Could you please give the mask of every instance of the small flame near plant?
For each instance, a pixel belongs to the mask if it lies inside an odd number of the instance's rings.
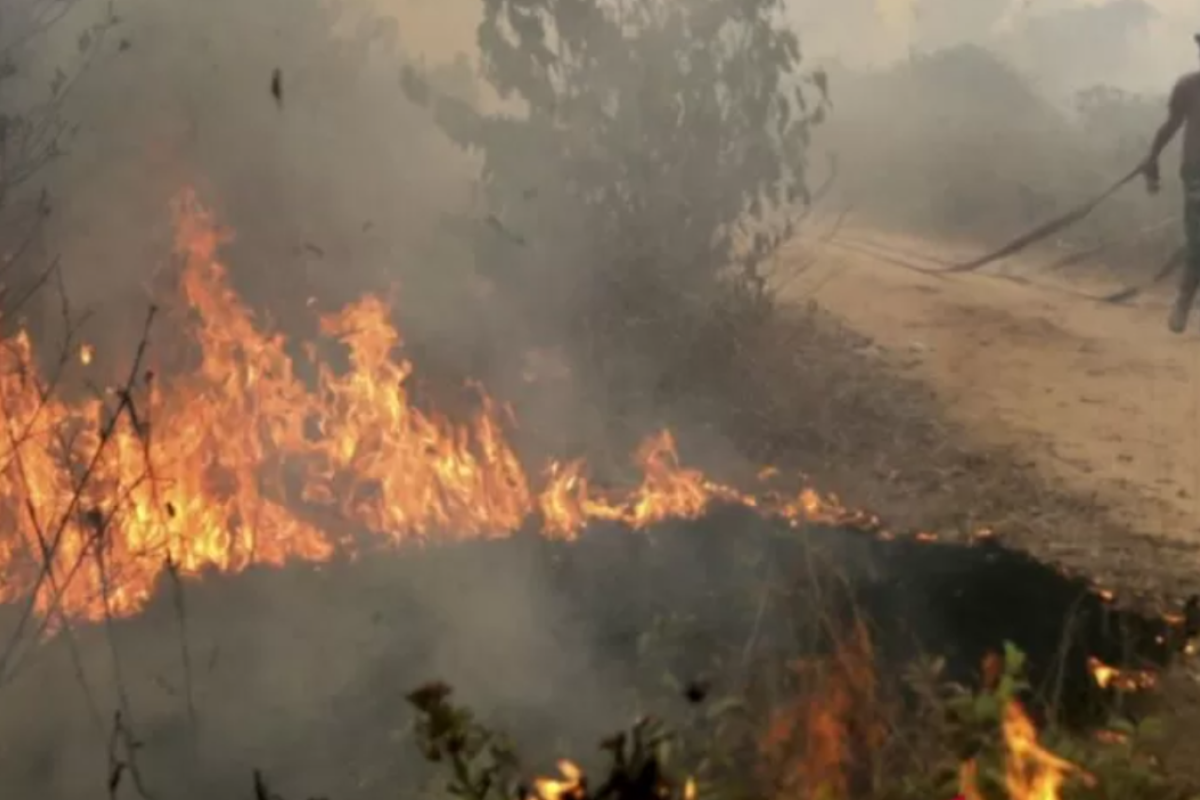
[[[557,765],[561,775],[560,779],[538,778],[534,780],[534,794],[540,800],[582,800],[586,795],[586,783],[582,770],[572,762],[564,759],[559,761]]]
[[[1003,782],[1008,800],[1061,800],[1063,787],[1068,777],[1073,777],[1088,786],[1095,786],[1096,780],[1090,773],[1044,748],[1039,742],[1036,727],[1019,701],[1011,700],[1005,706],[1002,723],[1002,732],[1004,743],[1004,767]],[[978,766],[973,759],[962,764],[959,775],[959,791],[956,800],[986,800],[978,785]]]
[[[1157,675],[1149,670],[1123,670],[1107,664],[1094,656],[1088,658],[1088,667],[1096,683],[1100,688],[1111,689],[1122,692],[1135,692],[1153,689],[1157,684]]]

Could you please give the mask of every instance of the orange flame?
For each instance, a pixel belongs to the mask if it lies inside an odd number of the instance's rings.
[[[977,763],[972,759],[963,763],[959,772],[959,793],[956,800],[985,800],[978,786],[978,774]]]
[[[845,639],[837,644],[831,658],[814,663],[802,662],[796,665],[798,674],[810,682],[795,699],[779,708],[772,716],[761,745],[765,781],[783,796],[804,797],[847,797],[849,785],[847,770],[859,754],[875,752],[884,742],[888,731],[882,721],[873,645],[866,627],[860,620]]]
[[[585,781],[582,771],[572,762],[565,760],[560,760],[557,765],[563,778],[559,779],[539,778],[534,780],[534,795],[541,800],[577,800],[586,796]]]
[[[1018,702],[1010,701],[1004,710],[1003,732],[1007,753],[1005,768],[1005,784],[1010,800],[1060,800],[1060,790],[1067,776],[1074,775],[1089,784],[1094,784],[1094,778],[1075,765],[1046,750],[1039,744],[1035,726]]]
[[[504,434],[505,411],[480,390],[480,408],[471,420],[460,424],[414,406],[408,392],[414,365],[398,354],[403,343],[384,301],[371,296],[320,320],[321,335],[346,351],[348,367],[339,371],[317,360],[314,386],[299,379],[284,337],[261,324],[230,287],[217,250],[232,238],[188,190],[173,205],[176,250],[182,261],[179,288],[194,369],[162,379],[143,378],[106,396],[71,404],[47,393],[34,367],[32,342],[24,332],[0,343],[0,530],[0,603],[28,599],[43,618],[93,620],[135,613],[147,603],[165,569],[190,577],[207,570],[239,571],[252,564],[279,565],[293,559],[320,563],[339,552],[354,556],[357,544],[329,528],[362,530],[385,544],[420,542],[435,537],[501,537],[539,519],[545,535],[570,539],[592,521],[616,521],[638,529],[666,519],[699,517],[715,503],[740,504],[797,524],[813,521],[878,526],[874,517],[848,512],[837,500],[806,489],[793,497],[743,494],[679,463],[674,438],[665,431],[648,439],[635,454],[642,482],[629,492],[603,491],[591,485],[583,461],[551,465],[536,488]],[[86,364],[94,355],[90,344],[79,355]]]
[[[1145,670],[1123,670],[1106,664],[1096,657],[1089,657],[1088,665],[1094,680],[1100,688],[1112,688],[1118,691],[1127,692],[1133,692],[1151,689],[1156,685],[1157,679],[1155,673]]]
[[[563,759],[556,763],[562,777],[557,779],[545,778],[534,778],[532,791],[525,791],[521,800],[586,800],[588,794],[586,777],[581,769],[571,761]],[[693,777],[688,776],[684,781],[679,795],[682,800],[696,800],[698,793],[697,785]],[[660,780],[653,789],[653,796],[668,800],[675,795],[670,784],[664,780]]]

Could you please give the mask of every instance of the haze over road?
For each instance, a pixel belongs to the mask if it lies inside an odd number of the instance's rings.
[[[909,57],[910,53],[972,42],[1004,51],[1022,70],[1034,76],[1044,88],[1065,94],[1101,82],[1133,90],[1164,93],[1175,76],[1196,63],[1190,32],[1200,30],[1200,7],[1192,0],[844,0],[836,5],[818,0],[788,0],[805,44],[814,55],[846,62],[884,64]]]

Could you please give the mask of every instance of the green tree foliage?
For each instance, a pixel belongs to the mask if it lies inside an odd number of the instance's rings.
[[[564,345],[595,367],[637,352],[643,364],[675,363],[700,346],[714,319],[728,319],[728,311],[761,310],[765,297],[761,267],[793,230],[796,208],[808,198],[805,156],[812,128],[823,120],[829,103],[823,73],[802,74],[798,37],[782,22],[782,0],[651,0],[633,3],[599,0],[485,0],[479,32],[481,78],[500,99],[498,112],[434,92],[423,74],[407,69],[404,83],[408,97],[431,108],[438,126],[459,146],[482,157],[481,196],[485,209],[466,225],[477,266],[524,323],[532,344]]]

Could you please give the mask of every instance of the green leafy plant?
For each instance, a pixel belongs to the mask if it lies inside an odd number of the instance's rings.
[[[1025,675],[1026,656],[1009,643],[1003,654],[986,664],[983,685],[973,693],[942,679],[940,663],[910,670],[907,677],[925,711],[909,725],[926,746],[905,751],[895,770],[900,778],[882,790],[882,796],[893,798],[951,797],[959,792],[963,763],[974,764],[975,783],[983,798],[1008,798],[1005,780],[1007,762],[1014,757],[1004,732],[1006,713],[1031,689]],[[1196,788],[1186,777],[1170,774],[1154,754],[1163,739],[1163,725],[1156,717],[1135,722],[1115,716],[1103,730],[1090,732],[1064,729],[1051,724],[1037,734],[1039,746],[1070,765],[1063,796],[1083,798],[1146,798],[1152,800],[1175,800],[1195,796]]]
[[[629,730],[605,740],[601,745],[609,763],[605,780],[592,786],[574,764],[563,762],[564,779],[535,779],[532,786],[518,780],[522,770],[513,749],[503,739],[475,721],[469,710],[449,703],[451,689],[442,683],[431,683],[409,694],[409,701],[418,711],[417,740],[425,758],[431,762],[449,765],[450,777],[444,788],[452,795],[470,800],[537,797],[546,800],[670,800],[694,796],[694,784],[674,777],[670,770],[678,754],[673,735],[653,719],[641,719]]]
[[[1031,722],[1024,733],[1039,752],[1031,757],[1028,746],[1015,747],[1004,728],[1015,724],[1013,713],[1029,690],[1024,653],[1008,644],[1002,654],[986,661],[981,686],[972,692],[945,679],[939,659],[911,665],[903,676],[916,701],[890,721],[888,736],[875,744],[882,769],[873,772],[870,783],[857,783],[852,793],[825,783],[816,792],[829,800],[852,796],[885,800],[945,800],[960,794],[965,778],[981,800],[1011,798],[1007,784],[1015,758],[1036,770],[1051,762],[1059,765],[1064,781],[1059,797],[1068,800],[1186,800],[1198,796],[1196,786],[1185,777],[1171,774],[1153,754],[1165,735],[1161,722],[1152,718],[1134,722],[1115,718],[1102,732],[1069,730],[1050,725],[1035,733]],[[549,800],[583,800],[587,798],[667,798],[700,796],[708,800],[776,796],[779,792],[754,778],[762,754],[745,743],[763,733],[745,699],[730,693],[692,696],[691,687],[683,687],[698,711],[675,732],[647,719],[603,743],[609,767],[594,784],[580,772],[550,784],[525,784],[517,779],[522,770],[511,748],[478,724],[468,712],[449,703],[450,689],[435,683],[409,696],[421,715],[417,736],[427,760],[450,765],[449,792],[474,799],[538,796],[538,785]],[[823,701],[819,688],[808,700],[815,705]],[[732,735],[716,735],[726,724],[734,729]],[[1043,800],[1024,795],[1018,800]]]
[[[419,713],[415,731],[418,744],[425,759],[433,763],[448,765],[451,776],[445,788],[454,796],[470,800],[488,800],[513,797],[518,783],[519,763],[513,749],[506,741],[478,723],[467,709],[449,703],[450,687],[440,683],[430,683],[408,694],[408,700]]]

